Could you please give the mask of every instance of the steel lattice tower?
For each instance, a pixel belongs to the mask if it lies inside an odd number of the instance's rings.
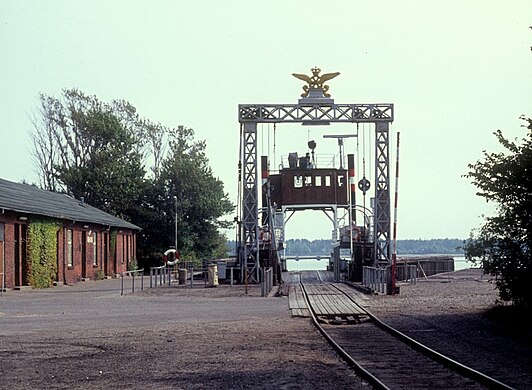
[[[258,245],[259,219],[258,210],[259,194],[257,152],[257,123],[299,123],[313,125],[327,125],[331,123],[375,123],[375,227],[374,232],[375,254],[374,264],[381,266],[391,265],[391,226],[389,160],[389,125],[393,120],[393,104],[335,104],[333,99],[327,98],[324,91],[311,86],[309,96],[299,100],[299,104],[242,104],[238,106],[238,119],[242,127],[240,145],[242,153],[240,163],[243,170],[243,176],[240,180],[243,188],[241,210],[242,210],[240,240],[239,244],[241,251],[240,265],[243,270],[247,270],[249,281],[258,282]]]

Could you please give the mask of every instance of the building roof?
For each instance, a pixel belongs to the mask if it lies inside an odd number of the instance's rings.
[[[34,186],[26,184],[11,182],[0,178],[0,210],[10,210],[15,212],[31,214],[78,222],[92,223],[114,227],[141,230],[138,226],[82,202],[67,194],[52,192],[40,189]]]

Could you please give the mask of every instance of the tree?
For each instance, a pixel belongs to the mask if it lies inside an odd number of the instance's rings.
[[[115,101],[110,104],[103,103],[94,96],[88,96],[75,89],[63,91],[62,99],[40,94],[40,121],[34,120],[34,129],[32,136],[34,147],[34,154],[40,174],[42,188],[53,191],[63,191],[68,192],[78,199],[82,197],[90,204],[112,214],[128,219],[129,211],[134,208],[140,195],[145,173],[142,162],[144,144],[140,135],[142,128],[134,107],[124,101]]]
[[[212,170],[209,166],[205,151],[205,142],[192,142],[194,133],[192,129],[181,126],[176,129],[169,130],[168,156],[162,163],[159,176],[155,181],[158,192],[162,197],[161,205],[163,209],[161,215],[165,215],[173,222],[177,211],[178,239],[178,249],[185,251],[192,257],[207,257],[225,250],[224,242],[225,238],[220,237],[219,228],[229,228],[229,223],[220,219],[226,214],[233,211],[234,207],[224,192],[223,183],[213,176]],[[168,231],[166,237],[173,237],[173,231]],[[177,210],[176,209],[174,196],[177,198]]]
[[[502,146],[506,149],[507,153],[488,153],[484,150],[484,159],[469,165],[470,171],[466,176],[472,179],[472,183],[479,188],[478,195],[497,205],[497,211],[495,216],[487,218],[485,224],[480,228],[477,238],[472,234],[464,246],[466,258],[472,261],[481,261],[487,274],[494,276],[501,300],[532,308],[532,291],[530,284],[532,277],[532,260],[530,251],[532,244],[532,119],[521,117],[527,123],[522,126],[527,129],[527,135],[520,143],[507,140],[499,129],[494,133]]]
[[[233,210],[233,206],[224,192],[223,183],[214,177],[205,153],[205,141],[195,141],[193,129],[182,126],[170,128],[139,117],[134,106],[124,100],[116,100],[109,103],[101,102],[97,97],[87,95],[75,89],[63,91],[62,98],[57,98],[41,94],[39,114],[34,118],[34,128],[31,134],[34,147],[34,154],[41,180],[41,187],[48,190],[69,192],[77,198],[84,197],[87,203],[136,224],[143,229],[138,236],[139,264],[145,267],[156,264],[162,257],[163,251],[174,245],[176,212],[178,225],[178,249],[188,258],[210,258],[224,255],[226,238],[219,233],[219,229],[228,227],[228,223],[223,221],[222,217]],[[145,168],[149,161],[151,174]]]

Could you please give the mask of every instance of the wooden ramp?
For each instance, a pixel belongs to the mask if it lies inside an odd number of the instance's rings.
[[[331,320],[338,322],[359,322],[367,317],[363,310],[336,288],[333,286],[338,286],[342,291],[346,291],[356,302],[360,302],[364,306],[365,297],[348,286],[340,283],[311,283],[304,285],[311,306],[315,314],[323,321],[328,322]],[[309,310],[303,296],[303,292],[300,284],[294,284],[289,286],[289,307],[292,312],[292,316],[309,317]]]
[[[289,286],[289,308],[292,312],[292,316],[297,317],[310,317],[309,311],[303,296],[303,293],[299,284],[294,284]]]
[[[366,315],[358,306],[340,291],[333,286],[336,284],[332,284],[311,284],[305,285],[305,289],[309,298],[309,302],[312,307],[314,312],[317,316],[334,318],[335,317],[346,317],[351,316],[357,318]]]

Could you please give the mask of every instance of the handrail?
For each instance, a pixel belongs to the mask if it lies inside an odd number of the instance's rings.
[[[261,296],[263,297],[268,296],[268,295],[271,291],[273,287],[273,268],[271,267],[264,267],[260,269],[262,274],[261,281]]]
[[[175,265],[169,266],[164,265],[157,267],[150,267],[150,288],[155,288],[164,284],[171,286],[171,283],[179,280],[179,274],[177,273],[179,268]],[[203,267],[194,268],[192,262],[188,262],[183,264],[187,264],[190,268],[185,268],[188,270],[190,277],[190,287],[193,287],[194,279],[194,271],[200,271],[203,275],[204,280],[205,278],[205,287],[207,283],[207,268]],[[174,274],[174,278],[172,280],[172,274]]]
[[[143,291],[144,285],[143,279],[144,277],[144,269],[136,269],[138,270],[126,271],[121,273],[121,295],[124,295],[124,276],[132,276],[132,293],[136,292],[135,291],[135,278],[136,274],[140,274],[141,278],[141,291]]]

